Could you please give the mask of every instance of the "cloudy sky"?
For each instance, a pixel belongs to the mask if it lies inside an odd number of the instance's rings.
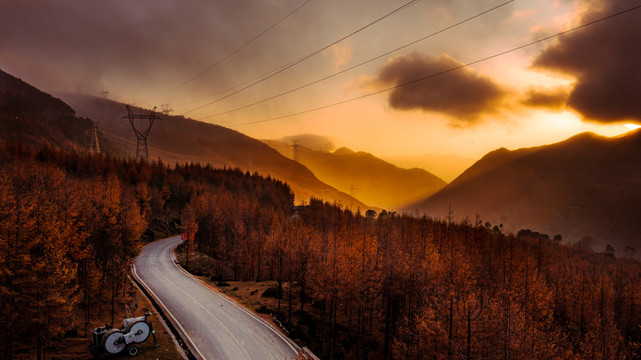
[[[640,6],[639,0],[349,0],[66,0],[0,0],[0,69],[47,91],[79,92],[100,95],[105,90],[112,99],[147,107],[169,104],[174,113],[226,126],[257,138],[294,139],[299,133],[320,143],[324,150],[339,145],[388,157],[438,153],[478,157],[498,147],[516,148],[552,143],[586,130],[612,136],[628,131],[626,124],[641,123],[641,9],[625,11]],[[579,27],[561,36],[552,36]]]

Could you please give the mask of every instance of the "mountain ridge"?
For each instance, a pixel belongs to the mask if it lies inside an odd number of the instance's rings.
[[[514,150],[499,149],[489,153],[478,161],[456,179],[432,196],[407,207],[403,210],[425,212],[438,216],[445,216],[450,204],[458,218],[473,218],[478,213],[483,219],[495,224],[504,223],[507,230],[516,232],[523,227],[551,234],[561,234],[567,241],[577,241],[586,235],[593,237],[599,245],[612,244],[621,248],[626,245],[641,245],[641,228],[635,225],[641,213],[636,204],[641,202],[641,170],[629,165],[641,156],[641,131],[636,130],[618,138],[609,138],[590,133],[581,133],[558,143]]]
[[[247,171],[268,175],[288,183],[296,195],[298,202],[305,202],[314,197],[356,208],[367,209],[368,205],[320,181],[309,169],[283,156],[268,146],[259,141],[234,130],[217,125],[202,122],[180,116],[159,114],[160,119],[155,122],[148,138],[150,159],[159,158],[167,162],[206,162],[218,167],[237,167]],[[131,153],[135,153],[135,141],[129,121],[121,118],[125,114],[125,105],[116,101],[85,95],[62,93],[58,95],[81,115],[90,117],[100,123],[100,129],[113,141],[120,145]],[[134,106],[133,110],[136,114],[149,113],[149,110]]]
[[[8,141],[21,142],[32,145],[42,143],[62,147],[68,149],[79,149],[87,147],[89,138],[87,132],[94,127],[90,120],[77,117],[74,110],[61,100],[48,94],[25,82],[20,79],[0,70],[0,138]]]
[[[317,151],[298,144],[297,151],[298,160],[307,167],[323,181],[346,192],[354,191],[364,202],[388,209],[396,210],[405,205],[436,192],[447,183],[426,170],[416,168],[410,169],[404,169],[383,160],[368,152],[356,151],[343,147],[333,152]],[[292,152],[291,145],[275,140],[262,140],[267,144],[271,146],[285,156],[291,156]]]

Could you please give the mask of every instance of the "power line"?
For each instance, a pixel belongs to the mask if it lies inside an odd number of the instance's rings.
[[[182,114],[187,114],[192,112],[209,106],[220,101],[230,97],[243,91],[265,81],[298,64],[337,44],[346,39],[370,27],[386,18],[391,16],[416,3],[421,0],[412,0],[377,19],[341,38],[299,59],[260,79],[231,93],[224,96],[213,101],[185,112]]]
[[[262,78],[270,75],[282,69],[290,64],[287,64],[280,68],[276,69],[272,69],[271,71],[264,73],[249,80],[242,82],[242,83],[217,92],[197,99],[189,100],[180,104],[180,105],[184,105],[193,103],[208,99],[228,92],[250,83],[258,80]]]
[[[502,56],[522,49],[584,28],[616,17],[636,10],[641,9],[641,4],[630,8],[626,9],[598,19],[588,22],[573,28],[548,36],[536,40],[483,58],[428,75],[403,83],[356,97],[326,105],[294,113],[262,120],[230,125],[228,126],[242,126],[278,120],[305,114],[341,105],[366,98],[375,95],[379,94],[405,86],[413,84],[439,76],[473,65]]]
[[[482,16],[515,1],[516,0],[510,0],[477,14],[460,21],[444,28],[399,47],[357,64],[350,67],[334,73],[311,82],[289,90],[255,102],[219,113],[203,117],[200,119],[205,119],[228,114],[240,110],[263,103],[300,90],[316,84],[364,65],[381,58],[430,38]]]
[[[162,94],[156,97],[145,102],[150,102],[168,94],[184,86],[194,80],[202,76],[206,73],[213,69],[233,56],[257,40],[278,25],[291,16],[307,4],[313,0],[306,0],[300,5],[280,19],[261,32],[245,43],[212,65],[201,71],[178,85],[174,87]]]

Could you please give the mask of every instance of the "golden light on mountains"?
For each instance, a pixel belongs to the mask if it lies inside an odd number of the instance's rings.
[[[116,348],[150,358],[177,358],[185,350],[194,358],[254,357],[268,353],[252,327],[278,323],[281,329],[266,329],[284,342],[277,358],[297,357],[313,352],[323,359],[641,359],[641,225],[641,30],[641,3],[637,0],[391,0],[85,1],[0,0],[0,337],[0,359],[91,358],[86,339],[91,336],[93,355]],[[164,315],[177,331],[157,329],[158,346],[124,343],[139,336],[132,329]],[[146,288],[163,309],[142,313]],[[143,282],[136,271],[145,265],[150,275]],[[207,312],[215,321],[192,315]],[[146,131],[135,125],[148,120]]]
[[[107,90],[111,99],[147,107],[170,104],[175,113],[232,128],[256,138],[275,139],[300,134],[318,134],[337,144],[388,158],[443,154],[477,158],[498,147],[518,148],[556,142],[586,130],[609,136],[625,132],[624,125],[641,117],[635,106],[640,91],[638,79],[639,37],[636,27],[640,16],[634,0],[517,1],[439,2],[370,1],[250,2],[241,4],[199,2],[188,7],[178,1],[143,1],[134,5],[90,0],[76,5],[46,1],[6,2],[0,5],[1,28],[0,68],[45,90],[100,95]]]

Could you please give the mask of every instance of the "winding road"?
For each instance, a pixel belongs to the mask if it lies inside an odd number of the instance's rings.
[[[144,247],[141,253],[135,260],[133,268],[134,275],[160,305],[188,345],[196,358],[203,359],[232,359],[236,360],[249,359],[303,359],[300,348],[271,325],[262,319],[223,295],[206,286],[202,282],[188,274],[176,264],[173,249],[183,241],[178,236],[157,241]]]

